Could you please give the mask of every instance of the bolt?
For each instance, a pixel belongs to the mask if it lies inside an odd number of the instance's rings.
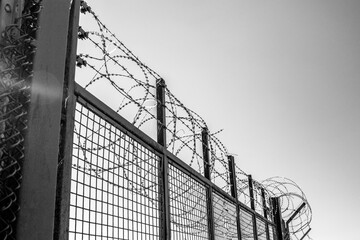
[[[10,5],[8,4],[6,4],[4,8],[7,13],[10,13],[11,11],[12,10]]]

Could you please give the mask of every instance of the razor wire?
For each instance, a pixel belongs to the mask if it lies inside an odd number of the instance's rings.
[[[312,211],[311,206],[308,201],[305,194],[299,186],[293,181],[291,179],[279,177],[273,177],[260,182],[266,188],[270,195],[277,197],[279,197],[282,211],[282,217],[285,219],[289,219],[292,217],[296,210],[300,208],[301,204],[306,204],[304,208],[301,208],[300,212],[296,214],[286,227],[293,238],[294,239],[301,239],[306,233],[310,228],[310,224],[312,220]]]
[[[89,5],[85,1],[81,1],[81,14],[78,36],[79,40],[77,58],[77,66],[76,81],[82,86],[138,128],[154,139],[157,137],[156,127],[158,123],[156,109],[159,103],[156,97],[156,87],[162,77],[146,65],[111,32]],[[200,173],[204,174],[204,160],[202,154],[202,147],[208,144],[210,155],[210,169],[213,182],[229,194],[231,185],[230,181],[227,156],[229,155],[225,146],[217,136],[222,130],[214,132],[209,131],[205,120],[198,114],[187,107],[165,86],[165,101],[166,133],[167,137],[166,148],[194,169]],[[311,208],[300,188],[290,180],[278,181],[271,179],[261,182],[253,180],[254,197],[250,198],[248,174],[236,166],[236,176],[238,196],[239,200],[247,205],[254,200],[256,212],[262,214],[265,207],[269,220],[273,219],[270,198],[278,196],[281,200],[282,213],[285,219],[290,217],[297,209],[297,203],[299,199],[306,202],[306,206],[289,225],[289,231],[296,240],[308,229],[311,221]],[[205,128],[210,139],[208,143],[202,142],[202,132]],[[287,187],[290,183],[298,192],[294,193]],[[196,189],[183,190],[183,194],[189,194]],[[180,195],[173,195],[173,199]],[[101,146],[105,148],[112,145],[107,146]]]
[[[0,84],[0,239],[15,239],[15,226],[19,209],[18,197],[22,176],[21,169],[24,158],[24,136],[27,125],[27,108],[29,100],[29,89],[32,72],[33,59],[35,51],[35,33],[38,28],[37,21],[38,15],[41,9],[41,5],[40,1],[32,0],[24,1],[24,7],[20,17],[16,18],[13,24],[6,26],[5,30],[2,34],[0,44],[1,44],[0,61],[0,75],[1,79]]]

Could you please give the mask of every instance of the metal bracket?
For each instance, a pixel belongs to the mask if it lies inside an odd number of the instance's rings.
[[[16,25],[20,27],[21,21],[19,20],[22,15],[22,12],[24,8],[24,0],[0,0],[0,31],[1,35],[0,39],[0,43],[3,43],[5,35],[6,28],[12,25]],[[15,32],[15,36],[16,38],[16,34]]]
[[[286,223],[287,229],[290,223],[296,216],[306,205],[306,204],[304,201],[291,216],[287,221]]]

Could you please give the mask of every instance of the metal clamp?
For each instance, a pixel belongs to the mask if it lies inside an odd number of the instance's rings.
[[[22,14],[22,12],[24,8],[24,0],[0,0],[0,31],[1,35],[0,42],[3,43],[5,35],[5,32],[7,27],[12,25],[16,25],[20,26],[21,22],[20,20],[19,20]]]

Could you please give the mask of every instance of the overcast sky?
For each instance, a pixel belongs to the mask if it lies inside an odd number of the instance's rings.
[[[258,180],[274,176],[281,176],[291,178],[302,187],[313,209],[313,218],[311,236],[315,240],[359,239],[360,189],[360,0],[276,0],[270,1],[216,0],[154,0],[150,1],[110,0],[103,1],[87,0],[94,10],[113,32],[144,62],[163,77],[171,91],[187,106],[203,116],[212,130],[226,129],[219,137],[227,147],[230,153],[236,154],[237,165]]]

